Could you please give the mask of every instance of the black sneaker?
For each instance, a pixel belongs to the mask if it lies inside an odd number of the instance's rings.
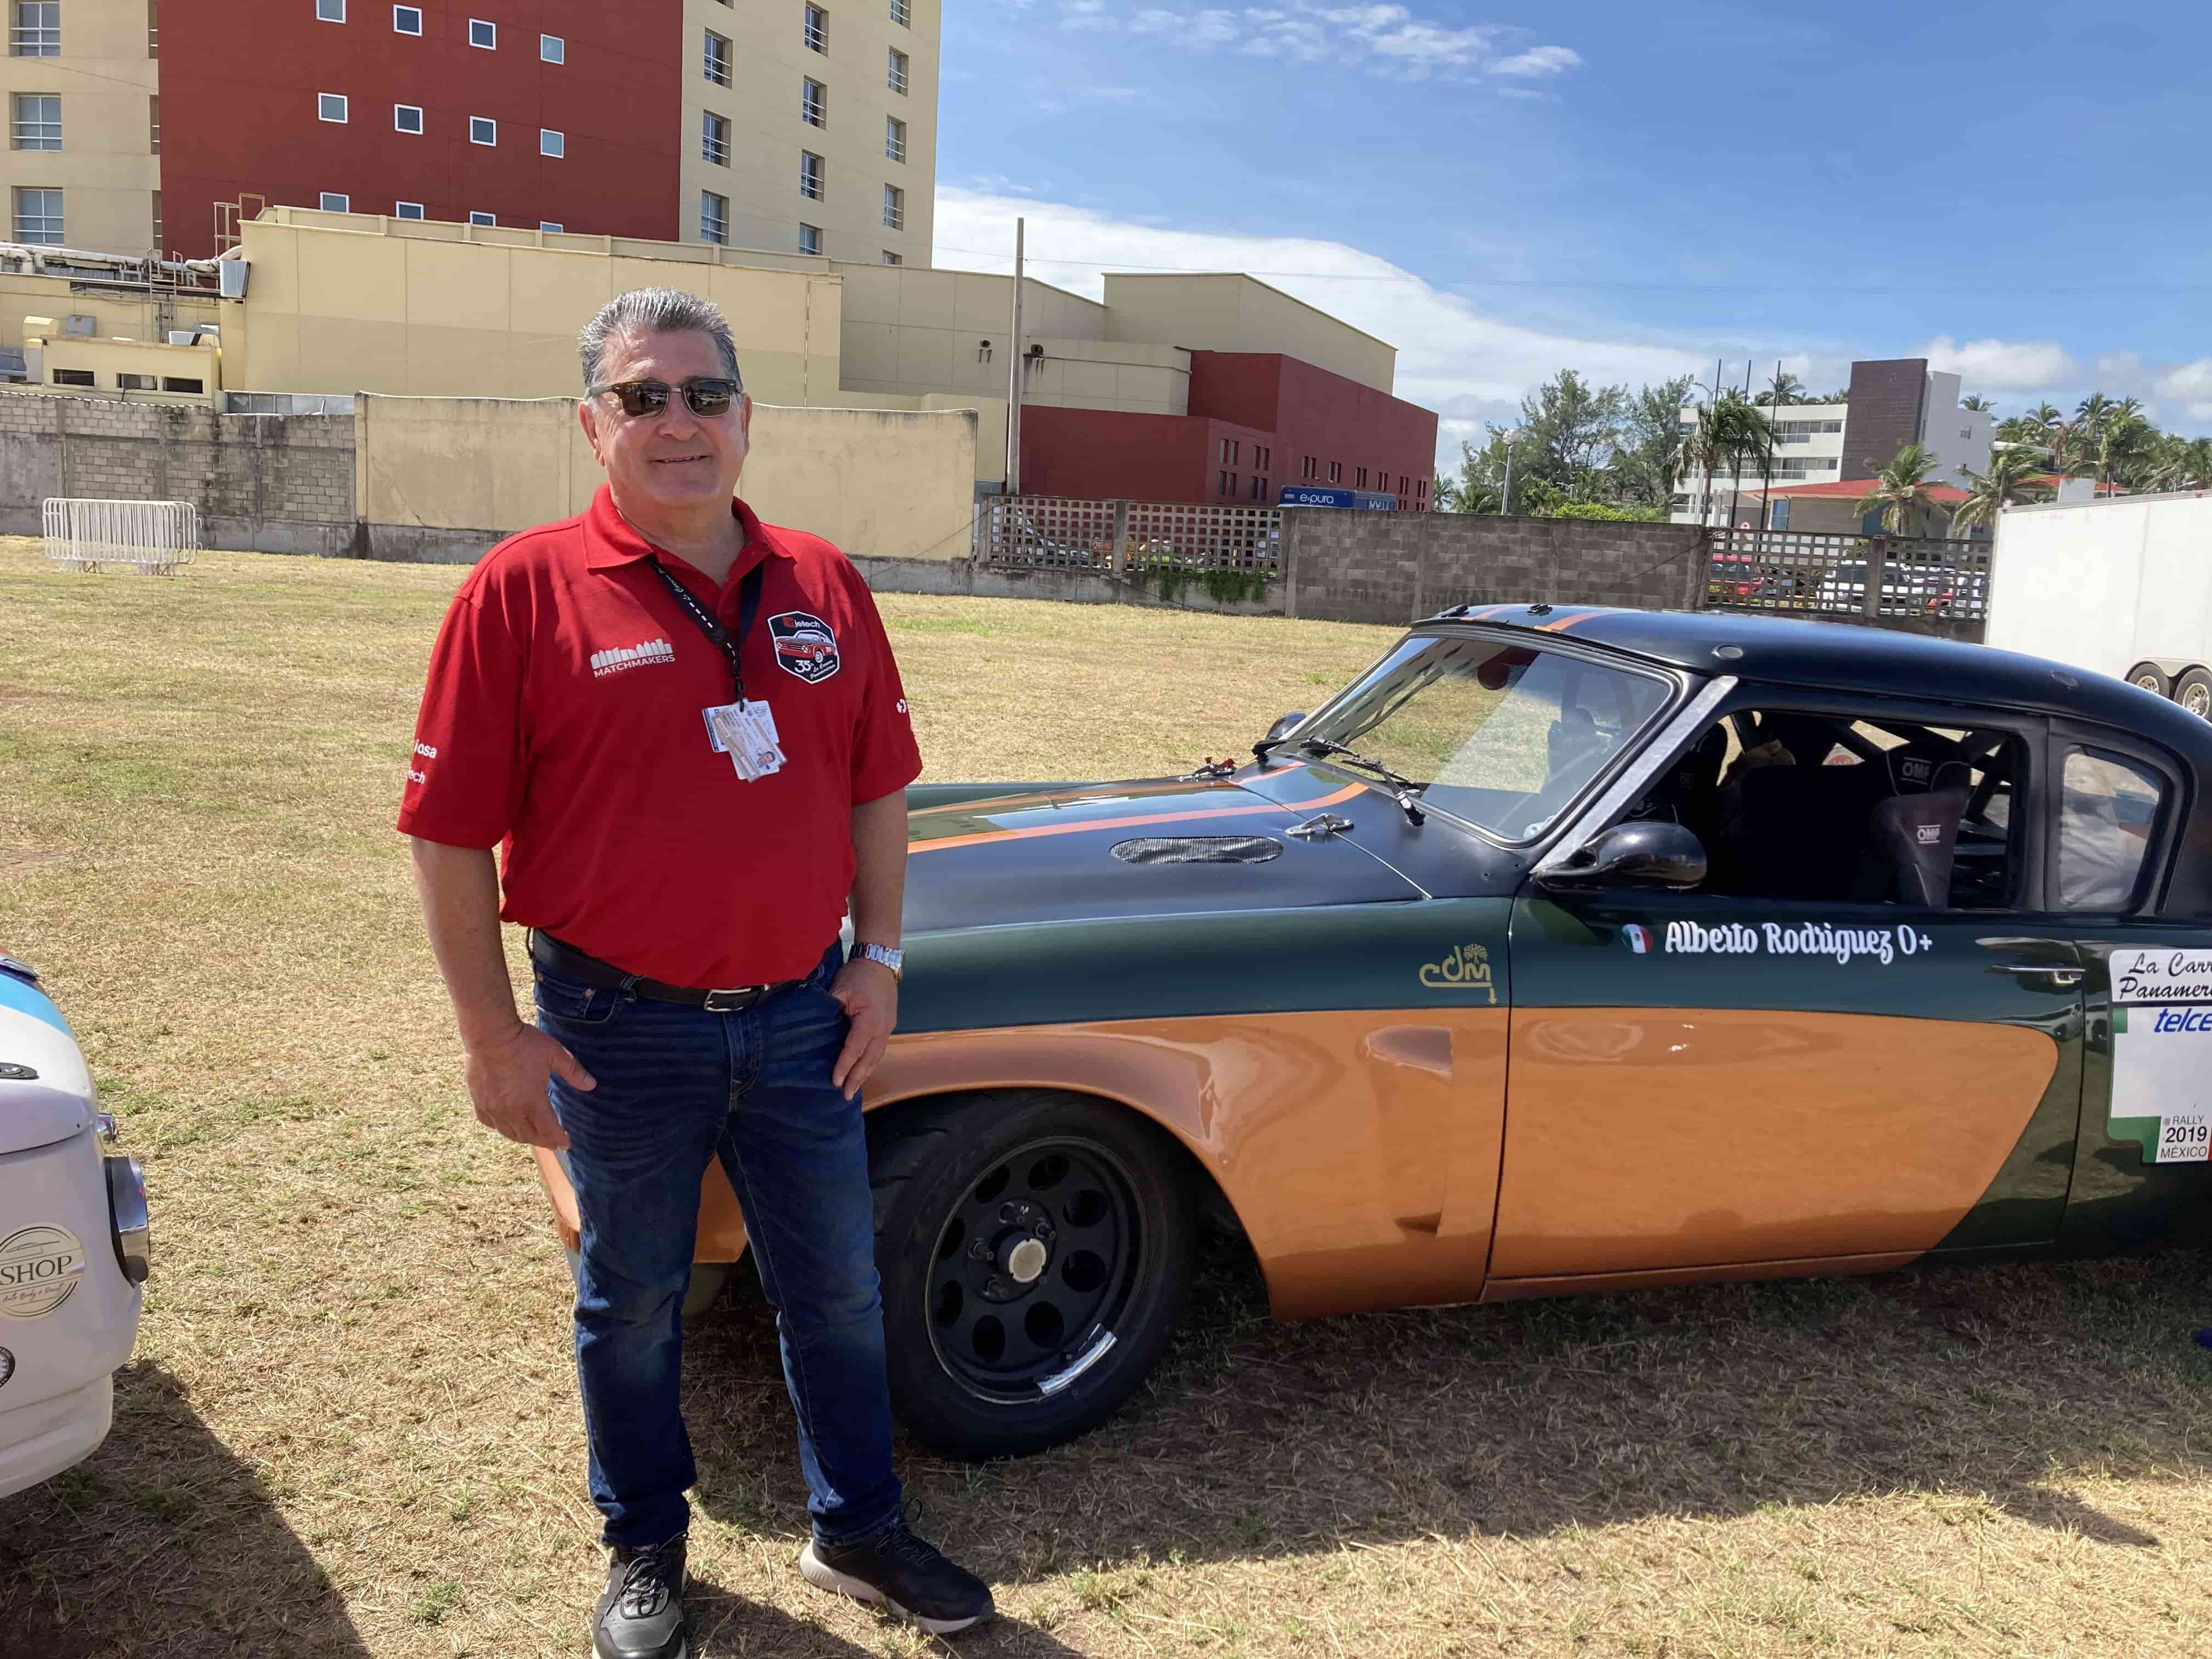
[[[593,1627],[593,1651],[599,1659],[687,1659],[688,1649],[681,1598],[685,1586],[686,1536],[682,1534],[647,1550],[613,1550],[606,1588],[598,1605]]]
[[[995,1609],[989,1587],[913,1533],[902,1519],[877,1537],[842,1547],[809,1542],[799,1559],[799,1571],[810,1583],[868,1603],[884,1606],[913,1620],[927,1633],[943,1636],[963,1631],[994,1616]]]

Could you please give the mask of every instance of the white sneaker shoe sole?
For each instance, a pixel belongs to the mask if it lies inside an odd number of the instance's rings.
[[[881,1589],[858,1578],[835,1571],[819,1559],[811,1541],[803,1550],[799,1565],[801,1574],[810,1583],[866,1604],[888,1607],[891,1612],[915,1623],[927,1634],[941,1636],[961,1632],[994,1616],[995,1610],[959,1620],[939,1620],[925,1617],[898,1603]]]

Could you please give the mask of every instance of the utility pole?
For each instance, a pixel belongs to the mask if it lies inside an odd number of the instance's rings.
[[[1009,496],[1019,494],[1019,475],[1024,364],[1023,353],[1023,296],[1024,263],[1025,219],[1018,217],[1012,308],[1005,491]]]
[[[1518,434],[1516,428],[1508,428],[1504,430],[1503,434],[1506,441],[1504,471],[1499,512],[1499,517],[1509,514],[1512,471],[1513,447]]]

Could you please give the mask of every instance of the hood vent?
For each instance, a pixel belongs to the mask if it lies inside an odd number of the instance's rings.
[[[1271,838],[1250,836],[1138,837],[1114,845],[1111,855],[1124,862],[1140,865],[1204,864],[1257,864],[1273,860],[1282,854],[1282,843]]]

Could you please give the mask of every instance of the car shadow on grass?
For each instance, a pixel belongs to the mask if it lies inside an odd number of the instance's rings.
[[[282,1518],[258,1470],[238,1458],[204,1424],[177,1380],[158,1364],[138,1361],[117,1373],[115,1422],[109,1437],[84,1463],[0,1503],[0,1654],[43,1659],[113,1659],[114,1656],[159,1655],[163,1659],[210,1659],[241,1654],[287,1656],[287,1659],[365,1659],[368,1650],[313,1555]]]
[[[935,1541],[1003,1585],[1126,1563],[1249,1559],[1444,1535],[1534,1535],[1658,1516],[1726,1518],[1770,1509],[1919,1493],[1937,1504],[1994,1507],[2029,1523],[2128,1548],[2157,1548],[2159,1536],[2102,1513],[2069,1486],[2096,1477],[2181,1482],[2212,1475],[2212,1452],[2191,1430],[2212,1412],[2212,1360],[2189,1337],[2212,1310],[2203,1253],[2183,1249],[2118,1260],[1922,1269],[1871,1277],[1741,1284],[1276,1323],[1249,1255],[1210,1268],[1198,1285],[1182,1335],[1150,1383],[1115,1420],[1074,1443],[1030,1459],[977,1466],[939,1460],[902,1440],[902,1469]],[[757,1529],[787,1530],[804,1507],[769,1313],[756,1298],[728,1298],[708,1316],[690,1354],[691,1419],[708,1512]]]

